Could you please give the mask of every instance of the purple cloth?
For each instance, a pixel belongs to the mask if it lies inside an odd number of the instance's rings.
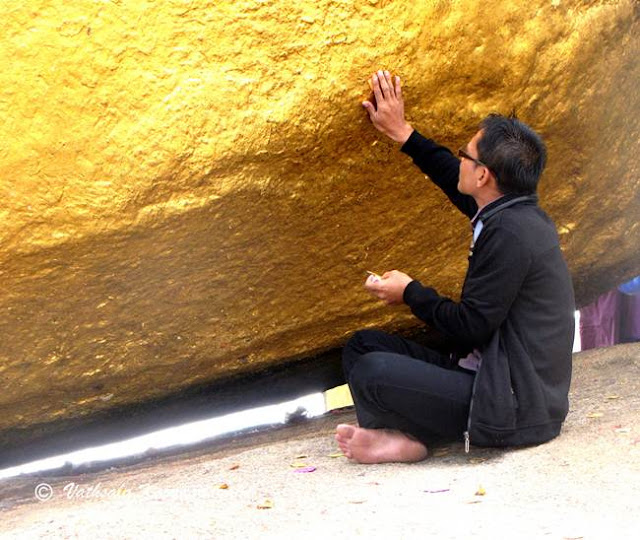
[[[581,349],[586,350],[594,348],[610,346],[616,344],[618,339],[619,300],[621,295],[617,290],[612,290],[598,297],[593,303],[586,306],[580,310],[580,327]]]
[[[580,310],[580,327],[581,349],[586,350],[594,348],[610,346],[619,343],[640,341],[640,296],[636,295],[630,296],[621,293],[616,289],[597,297],[596,301]]]
[[[620,341],[627,343],[640,341],[640,295],[636,294],[634,295],[622,295],[621,302]]]

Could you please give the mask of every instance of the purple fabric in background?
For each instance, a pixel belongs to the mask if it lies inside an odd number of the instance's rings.
[[[610,346],[618,343],[618,334],[619,306],[621,294],[617,289],[608,292],[600,296],[592,303],[584,307],[580,311],[580,321],[579,325],[580,329],[581,349],[586,350],[594,348]]]
[[[629,295],[621,293],[617,288],[600,296],[593,303],[580,309],[580,328],[581,350],[587,350],[592,348],[609,346],[620,343],[640,341],[640,294]]]
[[[640,341],[640,294],[628,295],[623,294],[621,300],[620,342],[633,342]]]

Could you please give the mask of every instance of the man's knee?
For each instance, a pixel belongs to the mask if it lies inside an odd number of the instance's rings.
[[[350,374],[354,366],[358,363],[363,355],[376,351],[380,343],[388,335],[383,332],[376,330],[367,329],[361,330],[354,333],[344,346],[342,354],[342,365],[346,380],[349,382]]]
[[[350,374],[349,382],[354,384],[371,386],[383,380],[386,376],[388,363],[384,353],[376,352],[372,352],[362,355],[357,363],[352,368]]]
[[[345,346],[345,348],[353,351],[361,355],[378,350],[381,344],[385,341],[388,336],[386,333],[378,330],[368,329],[364,329],[354,333]]]

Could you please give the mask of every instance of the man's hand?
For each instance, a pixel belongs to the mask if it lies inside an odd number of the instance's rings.
[[[365,284],[365,288],[380,299],[390,305],[403,303],[403,294],[406,287],[413,279],[406,274],[396,270],[392,270],[383,274],[380,279],[374,276],[370,275]]]
[[[373,93],[369,100],[362,102],[363,106],[367,111],[374,127],[398,143],[404,144],[414,130],[406,121],[404,115],[404,103],[401,88],[400,79],[397,75],[393,82],[389,71],[379,71],[371,77],[370,83]]]

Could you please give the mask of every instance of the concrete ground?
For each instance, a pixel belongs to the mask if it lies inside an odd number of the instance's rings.
[[[515,450],[473,449],[466,455],[461,442],[432,448],[430,458],[419,464],[358,465],[335,455],[338,451],[333,439],[334,425],[354,418],[352,410],[255,435],[220,441],[202,450],[97,473],[53,478],[25,478],[0,481],[2,517],[0,532],[1,538],[279,538],[305,534],[336,538],[476,538],[611,539],[637,538],[640,530],[640,345],[634,344],[575,354],[570,413],[560,438],[538,447]],[[299,472],[305,466],[316,468],[311,472]]]

